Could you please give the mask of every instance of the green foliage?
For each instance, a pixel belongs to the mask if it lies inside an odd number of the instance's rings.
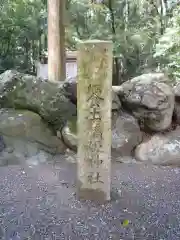
[[[77,42],[83,39],[103,39],[112,40],[114,43],[114,56],[118,58],[116,72],[119,71],[120,75],[119,77],[121,81],[142,73],[147,68],[154,68],[155,63],[153,60],[153,56],[155,44],[164,29],[166,21],[166,18],[159,9],[163,8],[164,12],[165,5],[161,6],[156,2],[152,4],[155,1],[137,0],[133,1],[123,0],[104,0],[102,4],[90,4],[90,0],[70,0],[68,5],[69,21],[69,25],[67,31],[67,36],[71,47],[75,48]]]
[[[104,0],[100,1],[80,0],[66,0],[66,7],[67,13],[65,14],[66,28],[66,48],[73,50],[76,49],[77,42],[87,39],[95,39],[112,40],[114,44],[114,75],[116,80],[116,84],[142,73],[148,69],[156,69],[156,63],[160,61],[162,67],[170,69],[179,69],[179,64],[176,60],[179,53],[179,43],[173,38],[174,45],[169,39],[173,36],[178,36],[178,17],[173,11],[178,3],[178,0],[164,0],[160,1],[150,0]],[[1,7],[0,8],[0,70],[1,72],[7,69],[12,68],[27,72],[35,72],[34,62],[38,57],[41,51],[47,49],[47,0],[0,0]],[[163,37],[169,45],[167,48],[163,48]],[[173,75],[178,75],[178,71],[172,70]],[[173,30],[166,29],[167,26]],[[159,41],[159,45],[155,44]]]
[[[14,0],[8,1],[4,1],[0,10],[0,23],[1,21],[0,30],[0,53],[1,65],[0,67],[1,71],[9,68],[13,68],[22,69],[25,71],[31,71],[31,67],[33,62],[33,57],[37,56],[38,48],[38,42],[41,35],[42,31],[44,31],[43,24],[43,19],[45,19],[45,15],[44,6],[41,0]]]
[[[153,56],[159,61],[160,65],[163,70],[168,72],[171,77],[175,80],[180,80],[180,7],[178,7],[173,11],[173,16],[164,34],[159,40],[158,44],[156,46],[156,52]]]

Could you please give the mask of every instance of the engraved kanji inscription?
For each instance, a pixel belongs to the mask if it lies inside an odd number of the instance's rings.
[[[87,101],[89,106],[90,111],[90,115],[89,115],[88,119],[92,120],[96,119],[100,119],[101,118],[100,114],[100,110],[101,106],[100,107],[101,101],[104,99],[101,96],[101,86],[97,85],[89,85],[88,90],[88,94],[91,96],[89,96]]]
[[[99,172],[91,172],[90,174],[89,172],[88,179],[88,183],[92,184],[95,183],[103,183],[102,178],[101,180],[101,176]]]
[[[102,162],[99,158],[101,146],[102,146],[102,135],[101,116],[101,101],[102,103],[103,99],[101,96],[101,86],[99,85],[94,85],[90,84],[88,87],[88,92],[89,96],[88,99],[88,103],[87,103],[89,107],[88,118],[90,126],[91,126],[89,130],[90,131],[89,135],[87,157],[86,159],[89,165],[92,166],[94,165],[98,167]]]
[[[79,188],[80,197],[90,199],[92,190],[96,193],[91,197],[98,200],[101,199],[103,201],[110,200],[110,195],[111,153],[111,127],[112,81],[112,65],[113,67],[112,43],[105,41],[98,41],[94,40],[93,42],[89,41],[79,43],[78,58],[78,79],[77,83],[78,89],[77,93],[78,133],[78,148],[77,157]]]

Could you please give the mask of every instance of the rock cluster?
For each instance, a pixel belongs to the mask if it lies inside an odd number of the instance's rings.
[[[76,79],[69,80],[62,83],[56,83],[44,82],[36,77],[9,70],[0,75],[0,149],[1,153],[0,160],[0,164],[7,164],[11,162],[15,163],[24,160],[31,161],[34,165],[41,161],[46,161],[52,159],[52,155],[63,154],[67,148],[76,151],[78,139],[76,133],[77,83]],[[144,74],[128,81],[119,86],[112,86],[112,156],[116,161],[127,162],[131,159],[138,162],[143,162],[161,165],[180,165],[180,125],[180,87],[180,83],[173,87],[169,83],[168,78],[162,73],[154,73],[150,74]],[[172,130],[172,125],[175,126]]]
[[[160,165],[180,165],[180,133],[179,135],[180,127],[177,125],[180,124],[180,84],[176,84],[173,88],[168,78],[162,73],[149,73],[134,78],[126,82],[119,86],[112,86],[113,95],[112,110],[112,156],[116,161],[125,162],[133,161],[142,162]],[[63,138],[67,140],[69,148],[75,149],[75,142],[77,144],[77,137],[75,133],[71,131],[71,124],[67,123],[62,132]],[[67,83],[67,90],[72,99],[76,99],[76,79]]]

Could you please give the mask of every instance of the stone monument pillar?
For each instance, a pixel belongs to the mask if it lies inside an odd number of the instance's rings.
[[[110,200],[111,165],[111,121],[112,89],[112,42],[95,40],[90,40],[79,43],[78,48],[77,60],[78,68],[77,106],[78,116],[78,123],[77,127],[78,131],[78,168],[77,170],[78,174],[78,195],[80,199],[91,200],[102,202]]]

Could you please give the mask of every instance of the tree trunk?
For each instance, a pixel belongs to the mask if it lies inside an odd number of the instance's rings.
[[[111,20],[111,27],[113,39],[113,42],[115,42],[116,36],[115,21],[115,19],[113,9],[111,0],[109,0],[108,3],[108,7],[110,12]],[[118,61],[118,60],[115,56],[113,64],[115,64],[115,79],[113,79],[113,84],[115,85],[119,85],[121,84],[120,73],[120,67]]]
[[[25,71],[28,71],[29,69],[29,56],[30,44],[28,39],[26,37],[25,39],[24,46],[25,54],[25,58],[24,65]]]
[[[60,68],[60,74],[61,72],[60,80],[65,80],[66,76],[66,56],[65,39],[65,19],[66,13],[65,15],[66,7],[66,0],[59,0],[60,2],[60,59],[61,63]]]
[[[163,9],[163,4],[162,0],[160,2],[160,25],[161,23],[160,32],[162,36],[163,34],[165,29],[164,24],[163,18],[164,18],[163,12],[164,8]]]
[[[64,23],[64,19],[63,17],[65,9],[65,0],[48,0],[48,80],[53,82],[66,80],[65,79],[65,53],[64,40],[65,34]]]

